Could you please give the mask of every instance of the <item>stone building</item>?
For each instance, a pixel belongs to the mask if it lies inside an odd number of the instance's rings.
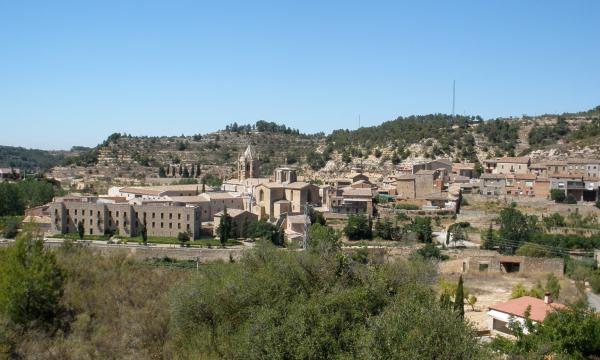
[[[127,237],[139,236],[143,224],[145,224],[148,236],[175,237],[181,232],[188,232],[192,238],[200,237],[201,223],[199,207],[189,206],[179,206],[163,203],[153,203],[142,205],[111,201],[96,197],[81,197],[69,196],[56,199],[50,204],[51,232],[58,233],[77,233],[80,222],[83,226],[85,235],[93,235],[116,234]]]
[[[239,156],[238,161],[238,180],[244,180],[250,178],[260,178],[260,163],[258,155],[252,145],[248,145],[244,153]]]
[[[495,173],[500,174],[524,174],[529,172],[530,159],[527,157],[504,157],[496,160],[496,164]]]
[[[227,214],[231,217],[232,223],[232,232],[231,236],[235,238],[241,238],[248,229],[247,227],[254,222],[258,221],[258,216],[250,212],[245,210],[235,209],[231,209],[227,208]],[[218,229],[221,219],[224,215],[224,211],[220,211],[214,215],[213,224],[213,232],[215,236],[218,236]]]
[[[284,213],[289,214],[297,214],[304,211],[303,206],[306,204],[320,204],[319,188],[315,185],[304,182],[293,182],[287,183],[277,182],[262,183],[253,188],[253,195],[254,205],[251,211],[256,214],[261,218],[277,218]]]

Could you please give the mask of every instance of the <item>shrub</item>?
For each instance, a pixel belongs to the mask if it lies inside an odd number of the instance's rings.
[[[373,235],[372,232],[370,221],[366,216],[362,215],[350,215],[347,224],[344,229],[344,232],[350,240],[371,239]]]
[[[576,204],[577,202],[577,200],[574,195],[570,194],[566,197],[566,198],[564,202],[567,204]]]
[[[552,189],[551,192],[551,199],[556,202],[559,203],[561,203],[565,201],[566,197],[564,190],[556,189]]]

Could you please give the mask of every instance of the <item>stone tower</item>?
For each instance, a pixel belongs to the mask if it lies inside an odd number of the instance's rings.
[[[239,156],[238,161],[238,179],[241,181],[250,178],[256,178],[260,177],[260,162],[258,158],[257,154],[253,146],[248,145],[244,153]]]

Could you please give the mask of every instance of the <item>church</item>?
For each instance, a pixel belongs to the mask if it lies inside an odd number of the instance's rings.
[[[276,168],[271,179],[260,177],[260,159],[255,149],[251,144],[246,149],[238,158],[237,166],[238,172],[238,178],[223,182],[223,190],[243,193],[249,195],[248,210],[255,214],[260,218],[275,221],[282,216],[287,216],[303,214],[305,205],[318,206],[321,202],[319,194],[319,188],[315,185],[297,180],[297,174],[296,169],[286,166]]]

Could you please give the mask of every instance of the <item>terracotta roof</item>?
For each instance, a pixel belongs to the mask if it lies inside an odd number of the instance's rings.
[[[582,178],[584,177],[582,175],[563,173],[557,173],[553,174],[549,174],[548,177],[551,178],[571,178],[575,179]]]
[[[454,163],[452,167],[454,169],[474,170],[475,164],[473,163]]]
[[[546,304],[544,300],[528,296],[510,300],[506,302],[493,305],[489,307],[490,310],[494,310],[523,318],[525,317],[525,312],[529,306],[531,306],[530,313],[530,319],[534,321],[541,322],[544,320],[547,314],[553,311],[566,308],[565,304],[555,303]]]
[[[491,174],[485,173],[480,176],[481,179],[505,179],[506,177],[506,175],[502,174]]]
[[[529,157],[504,157],[497,159],[497,162],[502,163],[521,163],[521,164],[525,163],[529,163],[530,159]]]
[[[343,195],[346,196],[372,196],[372,190],[368,188],[346,188],[344,189],[343,190]]]
[[[556,160],[550,160],[545,162],[545,164],[548,166],[563,166],[567,165],[566,161]]]
[[[537,175],[535,174],[531,174],[527,173],[529,174],[514,174],[515,178],[521,180],[535,180],[537,179]]]
[[[233,209],[233,208],[231,209],[227,209],[227,211],[228,215],[232,217],[236,217],[243,213],[248,212],[245,210],[237,209]],[[224,212],[225,211],[220,211],[214,215],[215,217],[222,216],[223,216]]]
[[[600,160],[596,159],[587,159],[577,158],[573,158],[571,159],[567,159],[567,164],[600,164]]]

